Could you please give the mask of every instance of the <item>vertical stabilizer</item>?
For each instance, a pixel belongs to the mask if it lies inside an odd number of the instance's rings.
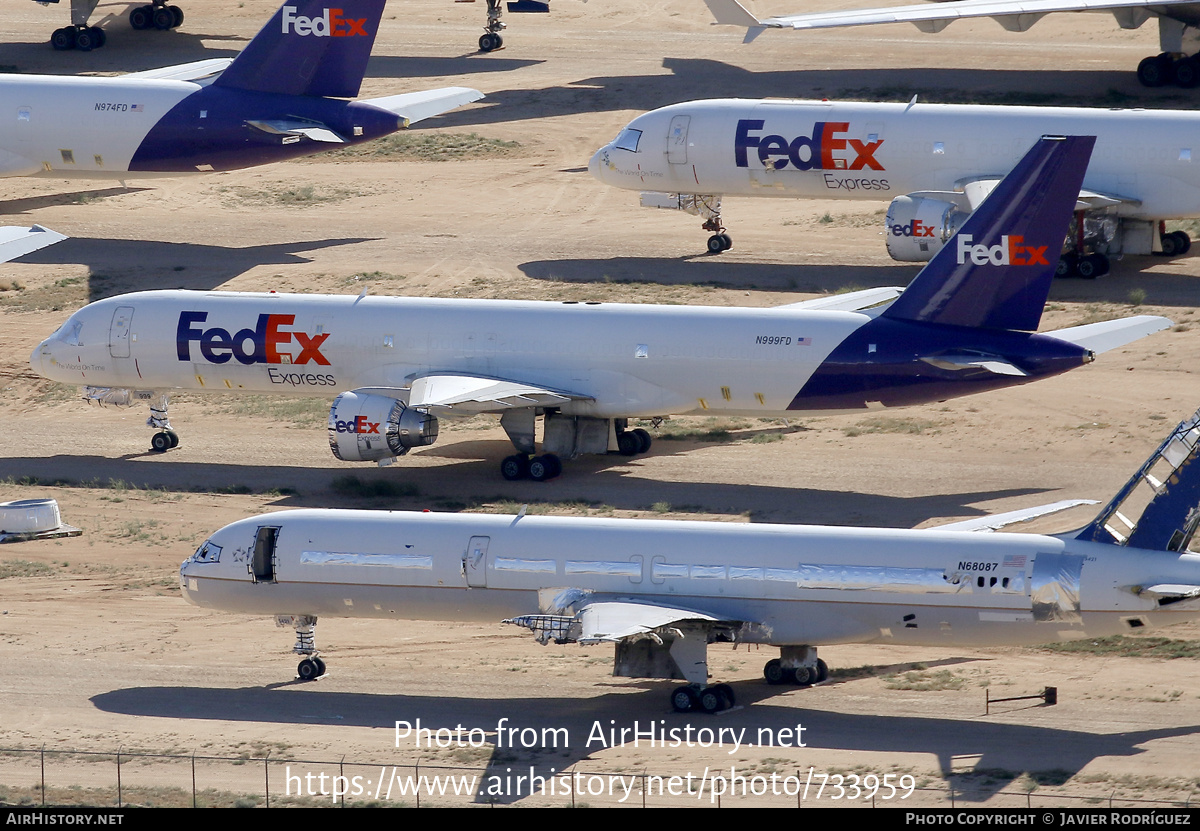
[[[1200,520],[1200,410],[1190,418],[1180,423],[1090,525],[1076,535],[1078,539],[1150,550],[1181,551],[1187,548]]]
[[[214,86],[277,94],[352,98],[358,95],[386,0],[291,0],[284,4],[215,82]]]
[[[1094,137],[1042,137],[967,220],[957,234],[926,265],[883,316],[898,319],[961,326],[1030,331],[1037,329],[1095,141]]]

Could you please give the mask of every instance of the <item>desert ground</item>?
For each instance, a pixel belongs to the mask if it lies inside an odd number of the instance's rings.
[[[294,682],[293,634],[267,619],[211,613],[186,605],[177,592],[177,566],[218,526],[259,512],[313,506],[554,513],[763,522],[920,527],[1069,498],[1108,499],[1176,422],[1200,407],[1200,259],[1125,258],[1102,280],[1057,282],[1042,324],[1045,330],[1117,314],[1163,313],[1179,324],[1072,373],[1025,387],[892,413],[776,422],[672,419],[646,457],[582,457],[551,483],[503,482],[496,468],[510,449],[494,419],[445,425],[439,442],[384,469],[338,462],[330,454],[323,424],[329,401],[178,396],[170,412],[183,444],[167,455],[149,453],[144,410],[97,410],[31,373],[27,359],[36,344],[86,301],[126,291],[174,287],[442,296],[772,306],[852,287],[904,284],[917,270],[888,260],[878,229],[885,204],[727,199],[732,252],[708,257],[697,218],[638,209],[636,193],[608,189],[586,174],[588,157],[640,111],[697,97],[793,97],[1191,107],[1200,93],[1139,87],[1133,69],[1158,47],[1153,24],[1125,33],[1106,15],[1057,15],[1021,36],[987,21],[958,23],[937,37],[902,26],[764,36],[745,46],[739,31],[713,26],[701,0],[556,0],[551,16],[510,15],[505,50],[476,54],[483,3],[391,2],[377,40],[363,96],[462,84],[485,92],[483,101],[420,125],[432,152],[328,156],[234,173],[127,183],[7,179],[0,197],[0,224],[43,223],[71,239],[0,268],[0,500],[52,496],[81,537],[0,546],[0,802],[42,801],[36,748],[46,747],[49,799],[114,803],[116,770],[116,752],[226,758],[198,763],[202,804],[265,804],[264,774],[279,805],[288,772],[349,771],[375,781],[391,765],[486,775],[558,770],[700,777],[705,772],[910,776],[920,789],[907,799],[808,797],[805,806],[950,805],[1005,806],[1188,801],[1200,788],[1200,669],[1193,658],[1162,658],[1134,643],[1128,654],[860,646],[822,648],[834,677],[808,690],[764,685],[760,667],[775,651],[712,647],[712,674],[736,688],[740,707],[715,718],[670,713],[667,682],[613,678],[607,647],[540,646],[514,626],[320,620],[316,637],[331,672],[316,683]],[[21,73],[119,73],[236,53],[274,11],[273,3],[189,0],[185,25],[172,33],[130,31],[125,4],[101,4],[109,45],[92,53],[54,53],[44,41],[66,18],[66,7],[5,3],[0,66]],[[604,747],[591,731],[636,725],[786,731],[753,747]],[[142,804],[191,804],[188,762],[125,757],[122,801]],[[395,721],[487,731],[485,747],[419,747],[395,737]],[[494,748],[502,718],[515,727],[564,729],[568,743]],[[1086,523],[1093,508],[1032,522],[1027,530],[1060,531]],[[713,793],[695,788],[647,804],[709,807]],[[985,707],[985,697],[1032,695],[1057,686],[1057,707],[1030,700]],[[521,806],[570,804],[571,796],[507,797],[492,801]],[[722,805],[796,804],[796,796],[724,798]],[[1195,645],[1200,629],[1184,627],[1151,633]],[[484,804],[488,798],[426,798],[422,804]],[[620,804],[618,794],[575,797],[591,805]],[[800,11],[760,2],[756,12]]]

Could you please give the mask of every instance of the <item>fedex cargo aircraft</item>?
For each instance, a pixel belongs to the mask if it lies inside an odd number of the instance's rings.
[[[1140,316],[1036,334],[1055,267],[1054,253],[1070,218],[1093,140],[1077,137],[1040,140],[906,289],[878,288],[767,309],[579,303],[166,291],[126,294],[94,302],[75,313],[32,353],[33,370],[58,382],[83,385],[86,399],[111,405],[150,404],[155,450],[167,450],[178,442],[167,415],[168,394],[174,390],[275,393],[334,397],[328,424],[329,445],[338,459],[384,463],[437,440],[440,418],[496,413],[518,452],[501,464],[505,478],[552,479],[561,469],[560,457],[614,450],[630,456],[648,450],[651,437],[644,429],[627,430],[629,419],[698,414],[780,417],[895,407],[930,402],[1037,380],[1079,367],[1100,353],[1171,325],[1164,317]],[[544,418],[541,456],[536,454],[535,427]]]
[[[477,90],[454,87],[351,102],[358,95],[386,0],[342,0],[331,10],[325,0],[297,0],[284,5],[234,60],[216,59],[115,77],[87,77],[0,75],[0,154],[0,177],[90,178],[129,179],[239,169],[303,156],[384,137],[420,120],[482,98]]]
[[[1037,138],[1043,135],[1096,135],[1095,149],[1079,192],[1070,233],[1061,247],[1060,276],[1097,277],[1108,271],[1110,258],[1126,254],[1183,255],[1191,245],[1184,231],[1165,232],[1163,220],[1200,216],[1200,113],[1188,111],[950,105],[778,100],[721,99],[679,103],[640,115],[591,158],[590,173],[605,184],[640,192],[643,206],[678,209],[704,218],[709,252],[720,253],[733,245],[722,221],[722,196],[888,201],[890,205],[881,228],[890,255],[899,261],[927,262],[950,238]]]

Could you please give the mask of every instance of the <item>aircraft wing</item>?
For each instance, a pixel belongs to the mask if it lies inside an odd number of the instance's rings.
[[[16,226],[0,227],[0,263],[6,262],[37,250],[67,239],[67,236],[38,225],[27,228]]]
[[[232,62],[233,58],[217,58],[204,60],[149,70],[124,74],[120,77],[127,79],[158,79],[167,80],[198,81],[215,77],[225,70]]]
[[[513,381],[477,376],[450,374],[433,374],[415,379],[412,383],[408,402],[410,407],[434,410],[441,409],[465,416],[479,413],[498,412],[521,407],[556,406],[572,400],[592,401],[593,397]]]
[[[451,87],[370,99],[364,99],[359,101],[391,112],[402,118],[406,127],[419,121],[448,111],[483,98],[484,94],[472,88]]]
[[[312,140],[330,143],[346,143],[342,137],[322,123],[296,119],[278,119],[274,120],[247,120],[248,125],[267,133],[288,136],[304,136]]]
[[[1144,315],[1077,326],[1044,333],[1046,335],[1073,343],[1098,354],[1127,344],[1148,335],[1171,327],[1174,323],[1165,317]]]
[[[894,300],[904,289],[897,287],[881,287],[828,296],[773,307],[780,310],[814,310],[861,311]]]
[[[1135,28],[1152,15],[1172,16],[1163,10],[1171,7],[1194,4],[1195,0],[957,0],[953,2],[926,3],[880,8],[808,13],[759,19],[748,11],[738,0],[704,0],[718,23],[747,27],[747,42],[768,28],[814,29],[903,22],[912,23],[926,33],[938,33],[955,20],[965,18],[992,17],[1008,31],[1026,31],[1044,15],[1054,12],[1111,11],[1124,28]]]
[[[682,609],[630,602],[595,602],[583,608],[579,617],[581,628],[578,639],[581,644],[591,644],[603,642],[614,642],[628,638],[646,634],[663,627],[686,622],[717,623],[719,619],[707,614]]]
[[[1081,189],[1076,206],[1076,211],[1096,210],[1121,204],[1136,206],[1141,205],[1141,200],[1114,194],[1103,193],[1086,189]],[[976,209],[999,183],[1003,177],[997,176],[990,176],[962,180],[956,184],[966,197],[972,211]]]
[[[937,526],[936,530],[964,531],[962,532],[979,531],[990,532],[1006,526],[1069,509],[1076,506],[1098,504],[1098,500],[1077,499],[1061,501],[1031,508],[1024,509]]]

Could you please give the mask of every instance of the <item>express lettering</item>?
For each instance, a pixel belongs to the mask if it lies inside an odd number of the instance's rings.
[[[313,363],[325,366],[331,365],[320,350],[330,333],[312,335],[283,328],[294,324],[295,315],[259,314],[255,328],[242,329],[232,334],[226,329],[218,327],[203,329],[197,325],[207,321],[208,312],[185,311],[180,314],[177,329],[177,354],[180,361],[191,362],[191,343],[198,342],[203,359],[212,364],[223,364],[234,358],[244,365],[263,364],[300,364]],[[279,346],[295,342],[300,348],[299,353],[281,352]]]
[[[297,6],[285,6],[283,10],[282,23],[282,34],[294,33],[300,36],[332,37],[367,36],[365,25],[367,18],[358,19],[344,18],[342,9],[324,9],[322,16],[312,18],[296,14]]]
[[[735,166],[749,168],[748,151],[755,147],[759,163],[763,166],[777,170],[784,169],[790,164],[797,170],[885,170],[874,156],[884,140],[864,141],[839,137],[850,129],[847,122],[815,122],[811,136],[799,136],[789,141],[781,135],[752,135],[763,130],[766,121],[759,119],[740,119],[737,125],[735,136]],[[848,149],[853,151],[853,157],[839,155]]]
[[[973,245],[971,235],[961,234],[957,235],[957,264],[966,264],[968,257],[974,265],[1049,265],[1046,255],[1048,246],[1023,246],[1023,236],[1013,236],[1005,235],[1001,237],[999,244],[993,246]]]

